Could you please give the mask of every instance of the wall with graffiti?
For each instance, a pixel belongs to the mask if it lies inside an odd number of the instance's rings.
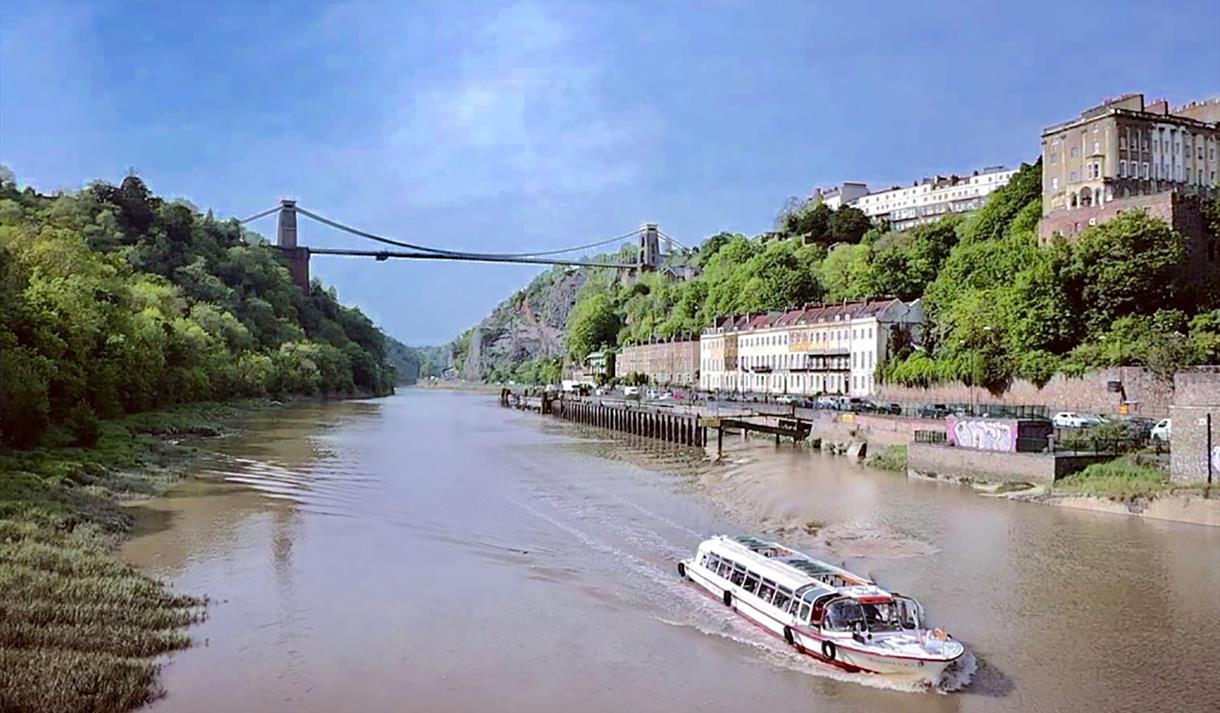
[[[1017,450],[1018,429],[1016,420],[1009,420],[949,417],[946,422],[947,443],[959,447],[986,450],[1013,452]]]

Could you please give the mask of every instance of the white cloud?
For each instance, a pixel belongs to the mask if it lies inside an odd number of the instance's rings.
[[[505,194],[539,197],[593,192],[635,179],[642,169],[647,147],[655,135],[657,122],[647,110],[618,111],[608,105],[603,93],[607,67],[593,42],[576,27],[531,4],[519,4],[485,19],[469,37],[455,42],[441,41],[447,50],[425,76],[415,76],[394,88],[372,86],[367,88],[397,101],[385,118],[384,131],[375,149],[406,196],[415,203],[434,204]],[[383,67],[375,76],[393,76],[392,67]],[[392,51],[385,60],[391,64],[397,59]]]

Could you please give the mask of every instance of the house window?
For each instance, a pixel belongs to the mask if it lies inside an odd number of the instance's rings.
[[[1072,148],[1071,146],[1070,154],[1072,158],[1076,158],[1079,154],[1078,153],[1078,147],[1074,146]]]
[[[1150,166],[1148,162],[1142,162],[1142,178],[1145,180],[1149,178],[1150,170]]]
[[[1059,187],[1059,178],[1057,177],[1053,177],[1052,180],[1052,189],[1056,191]]]
[[[1126,160],[1120,160],[1119,165],[1119,178],[1126,178]]]
[[[1074,183],[1079,181],[1079,173],[1076,171],[1071,171],[1069,178],[1070,182]]]

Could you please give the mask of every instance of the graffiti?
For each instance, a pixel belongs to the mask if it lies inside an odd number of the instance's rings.
[[[1016,451],[1015,424],[997,421],[950,419],[949,428],[949,440],[951,444],[961,447],[998,451]]]

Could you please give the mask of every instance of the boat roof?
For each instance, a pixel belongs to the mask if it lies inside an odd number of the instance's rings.
[[[707,549],[732,557],[744,565],[748,564],[760,574],[794,590],[809,586],[819,590],[819,595],[823,593],[836,593],[854,598],[883,596],[888,598],[890,594],[876,586],[873,581],[844,569],[813,558],[803,553],[775,542],[750,535],[719,535],[703,542],[700,549]]]

